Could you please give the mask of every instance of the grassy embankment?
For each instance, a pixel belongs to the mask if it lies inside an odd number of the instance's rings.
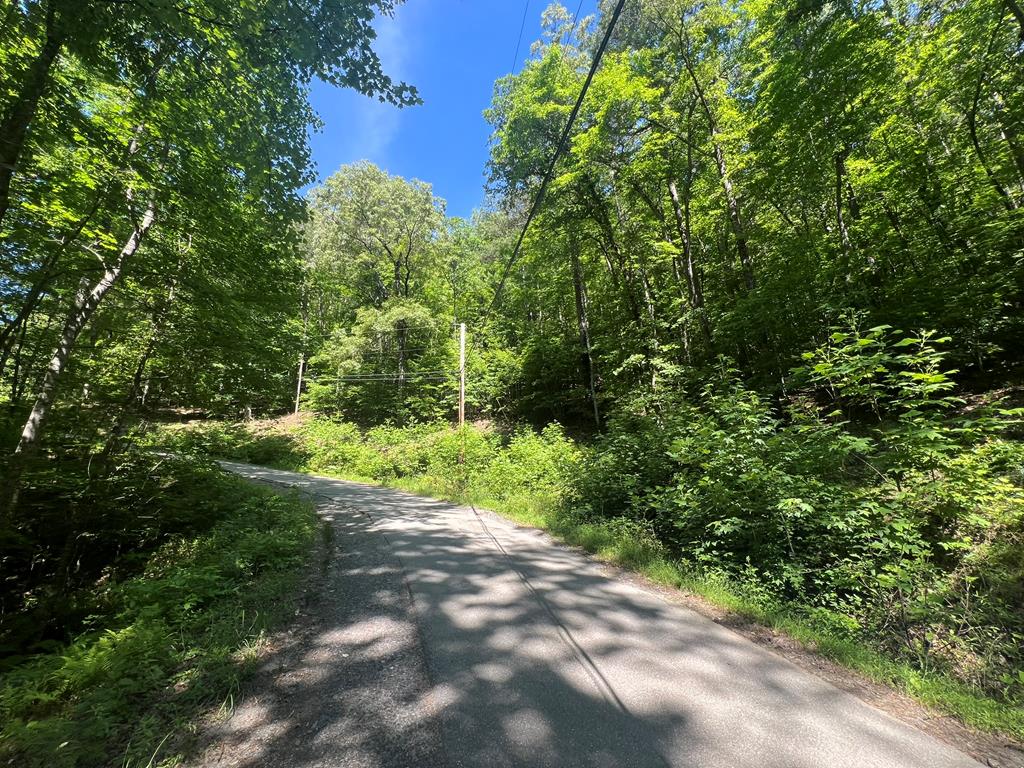
[[[98,486],[71,460],[29,475],[19,518],[6,528],[5,575],[19,587],[8,591],[3,625],[0,694],[0,763],[22,766],[165,766],[177,764],[191,748],[202,716],[217,706],[230,710],[239,685],[264,650],[269,632],[293,617],[317,528],[313,506],[295,496],[284,496],[224,474],[207,460],[161,458],[147,453],[123,457],[123,464]],[[32,556],[46,573],[37,579],[25,564]]]

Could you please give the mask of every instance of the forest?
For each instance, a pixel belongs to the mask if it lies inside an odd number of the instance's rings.
[[[209,459],[229,458],[399,485],[446,498],[471,498],[688,589],[704,591],[980,728],[1024,739],[1024,10],[1018,0],[626,0],[582,18],[554,3],[526,66],[494,83],[485,205],[468,219],[449,216],[428,180],[404,179],[364,160],[316,179],[309,158],[309,84],[317,78],[409,109],[421,101],[415,86],[392,80],[373,48],[375,16],[394,12],[393,0],[230,2],[27,0],[0,9],[0,571],[0,753],[57,765],[105,765],[113,751],[142,766],[173,730],[172,749],[188,751],[180,723],[237,688],[247,648],[280,617],[262,614],[253,626],[230,618],[290,592],[317,532],[309,505],[224,477]],[[459,324],[467,325],[466,426],[458,427]],[[601,59],[573,121],[569,117],[595,59]]]

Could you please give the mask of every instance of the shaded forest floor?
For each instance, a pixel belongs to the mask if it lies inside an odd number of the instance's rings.
[[[209,709],[231,709],[242,680],[254,671],[272,632],[293,620],[317,525],[313,507],[293,494],[283,495],[227,475],[207,459],[173,457],[140,450],[113,457],[110,470],[99,479],[88,476],[88,465],[65,455],[42,459],[28,472],[20,515],[5,521],[2,530],[4,573],[3,612],[0,618],[0,763],[46,767],[174,765],[193,748],[200,716]]]

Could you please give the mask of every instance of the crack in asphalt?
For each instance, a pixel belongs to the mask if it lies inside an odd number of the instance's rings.
[[[371,486],[225,462],[225,467],[252,479],[291,487],[323,501],[321,513],[335,530],[335,557],[325,609],[300,652],[283,659],[251,689],[246,702],[212,737],[217,757],[202,766],[296,768],[338,766],[360,768],[665,768],[669,766],[718,766],[737,768],[978,768],[972,759],[704,617],[612,574],[586,556],[482,511]]]

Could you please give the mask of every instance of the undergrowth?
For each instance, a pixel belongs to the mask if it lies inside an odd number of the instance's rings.
[[[444,424],[383,425],[364,431],[347,423],[315,417],[278,424],[208,425],[164,433],[158,438],[179,449],[399,486],[418,493],[480,504],[531,525],[550,529],[567,540],[671,584],[681,585],[812,643],[828,655],[956,714],[975,725],[1024,737],[1024,444],[1018,438],[1023,412],[991,398],[967,402],[954,394],[954,371],[945,369],[944,340],[926,332],[910,336],[883,326],[863,330],[854,322],[836,330],[791,373],[791,392],[774,401],[745,384],[726,360],[694,375],[666,372],[663,386],[619,399],[598,436],[586,444],[571,441],[557,425],[502,434],[487,428],[452,429]]]
[[[226,475],[208,463],[151,456],[131,457],[134,469],[113,473],[102,489],[125,514],[144,518],[143,524],[121,526],[130,543],[123,553],[102,548],[109,532],[95,538],[104,557],[84,564],[89,577],[75,579],[78,589],[55,586],[56,567],[45,582],[23,584],[30,594],[16,612],[5,614],[11,625],[0,692],[0,763],[22,766],[146,766],[175,764],[190,747],[199,714],[214,705],[230,707],[239,684],[259,655],[268,632],[293,614],[298,588],[316,528],[313,507],[296,497],[285,497]],[[21,625],[27,615],[36,628],[52,624],[49,638],[26,637]],[[41,487],[31,494],[26,509],[38,509],[42,497],[61,498],[56,490]],[[75,529],[89,531],[86,508],[78,512]],[[30,525],[20,525],[20,537],[39,535]],[[44,476],[36,475],[36,486],[47,486]],[[78,607],[61,614],[70,603]],[[102,528],[102,518],[91,529]]]
[[[638,571],[654,582],[689,591],[751,620],[779,629],[820,653],[875,680],[889,684],[980,729],[1002,733],[1024,741],[1024,717],[1013,657],[1005,655],[1015,636],[995,625],[979,634],[1006,632],[993,646],[1006,679],[984,687],[938,658],[922,663],[919,655],[899,652],[885,629],[870,623],[878,606],[858,608],[856,601],[840,602],[834,589],[830,600],[817,600],[781,589],[774,574],[742,559],[731,565],[728,557],[697,557],[679,550],[638,503],[658,494],[664,510],[666,485],[657,485],[652,478],[678,458],[665,457],[663,446],[681,445],[678,436],[700,427],[700,413],[685,412],[693,420],[682,433],[651,418],[649,428],[638,430],[635,412],[591,447],[576,444],[555,424],[538,433],[525,428],[506,436],[488,428],[470,426],[460,431],[443,424],[418,424],[405,427],[384,426],[364,431],[352,424],[313,417],[232,424],[213,422],[161,428],[149,434],[151,442],[178,450],[387,485],[414,493],[489,508],[521,524],[541,528],[608,561]],[[722,457],[722,468],[735,467],[741,446],[735,442]],[[793,547],[804,546],[793,522],[789,529]],[[1012,486],[994,485],[1006,489],[1009,508],[1016,510]],[[731,487],[723,473],[716,494]],[[987,451],[1005,450],[989,440]],[[712,409],[704,419],[718,418]]]

